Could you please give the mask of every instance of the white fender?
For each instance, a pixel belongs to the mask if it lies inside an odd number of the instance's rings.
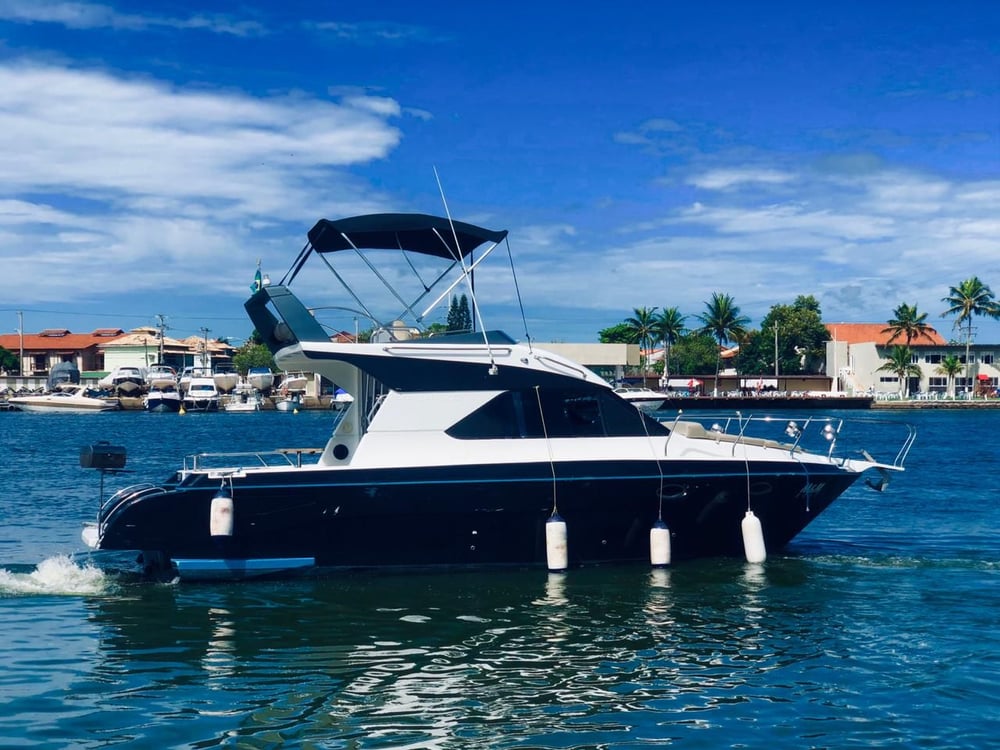
[[[766,552],[761,523],[752,511],[748,509],[741,523],[742,534],[746,559],[750,563],[763,563],[766,559]]]
[[[233,535],[234,517],[234,502],[232,497],[227,493],[221,491],[211,500],[210,517],[210,533],[212,537],[229,537]]]
[[[553,572],[565,571],[568,566],[567,524],[558,514],[553,513],[547,521],[545,526],[546,540],[546,552],[548,569]]]
[[[662,519],[657,519],[650,531],[650,562],[655,567],[660,567],[669,565],[671,561],[671,546],[669,529]]]

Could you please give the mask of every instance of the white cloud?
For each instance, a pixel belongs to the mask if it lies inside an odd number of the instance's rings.
[[[689,178],[687,183],[703,189],[716,190],[726,190],[747,185],[762,184],[774,185],[792,182],[796,179],[794,175],[787,172],[771,169],[747,168],[745,169],[715,169]]]
[[[64,2],[60,0],[0,0],[0,19],[20,23],[52,23],[79,30],[106,28],[121,31],[142,31],[158,27],[201,30],[237,36],[258,36],[266,33],[266,28],[260,23],[249,20],[239,20],[223,15],[199,15],[183,18],[133,14],[119,12],[109,5],[84,2]]]
[[[6,301],[20,304],[62,299],[84,287],[108,292],[154,289],[165,281],[156,275],[183,277],[192,290],[219,284],[219,266],[232,262],[251,264],[240,256],[259,257],[290,222],[297,243],[306,225],[331,209],[341,215],[375,209],[378,200],[345,169],[387,157],[402,137],[391,121],[401,110],[390,98],[356,96],[337,102],[296,95],[256,98],[237,91],[189,90],[151,79],[129,78],[108,71],[77,70],[26,63],[0,63],[0,137],[5,145],[0,164],[0,259],[30,257],[30,264],[8,269]]]
[[[573,308],[605,312],[607,326],[622,320],[635,306],[676,306],[689,317],[703,311],[704,303],[716,290],[731,294],[756,324],[773,304],[789,304],[801,293],[818,297],[826,320],[887,321],[894,307],[905,300],[929,314],[929,322],[947,332],[950,319],[939,320],[948,287],[976,274],[1000,293],[1000,222],[995,216],[997,182],[954,182],[935,176],[886,168],[846,180],[841,175],[733,166],[716,170],[734,179],[717,179],[716,185],[731,185],[747,174],[780,174],[780,179],[756,181],[754,191],[721,191],[700,202],[665,210],[658,221],[634,225],[630,240],[616,234],[610,246],[606,234],[596,243],[582,230],[574,236],[564,231],[550,235],[558,240],[528,272],[519,269],[522,290],[531,307],[541,301],[556,308],[548,314],[565,326],[573,324]],[[790,183],[795,183],[794,200],[786,195]],[[511,239],[517,253],[519,231]]]

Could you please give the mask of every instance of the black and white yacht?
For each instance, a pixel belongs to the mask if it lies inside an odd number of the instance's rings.
[[[646,560],[658,564],[706,556],[745,555],[753,561],[785,545],[867,471],[872,486],[882,488],[890,472],[901,470],[914,434],[903,430],[896,454],[883,462],[847,445],[841,420],[812,417],[795,422],[762,420],[763,433],[753,434],[754,420],[740,415],[708,425],[685,417],[661,423],[618,396],[604,379],[577,363],[483,326],[471,276],[499,246],[511,250],[505,233],[425,214],[381,214],[318,222],[308,233],[308,241],[279,283],[258,288],[244,306],[281,370],[318,373],[354,397],[344,410],[331,413],[332,433],[312,450],[288,449],[228,457],[228,465],[215,465],[201,453],[165,481],[124,488],[105,501],[83,538],[96,550],[137,551],[147,574],[185,578],[236,578],[309,569],[394,568],[515,565],[563,569],[584,564]],[[320,259],[346,290],[347,301],[381,324],[368,344],[335,342],[321,320],[324,308],[308,308],[290,289],[308,261]],[[462,283],[471,298],[480,333],[426,337],[418,335],[426,317]],[[380,319],[337,266],[341,261],[372,274],[392,294],[395,316]],[[420,280],[406,296],[397,289],[399,276],[380,273],[374,259],[402,259]],[[422,263],[443,265],[435,277],[422,272]],[[819,450],[808,450],[809,438],[819,440]]]

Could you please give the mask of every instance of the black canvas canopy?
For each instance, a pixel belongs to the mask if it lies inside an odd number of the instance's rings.
[[[322,253],[354,249],[384,249],[405,250],[456,261],[455,240],[457,235],[460,256],[464,257],[486,242],[499,243],[507,236],[507,230],[493,231],[466,223],[424,214],[387,213],[366,215],[335,220],[321,219],[307,234],[314,251]]]

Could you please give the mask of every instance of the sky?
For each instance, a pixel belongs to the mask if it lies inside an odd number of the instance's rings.
[[[809,3],[771,2],[500,3],[410,2],[115,2],[0,0],[0,332],[151,326],[165,319],[170,337],[208,334],[238,343],[253,330],[243,308],[257,263],[275,280],[289,268],[315,221],[383,211],[445,214],[495,230],[506,229],[527,323],[510,293],[507,247],[489,259],[504,284],[476,275],[484,325],[538,341],[588,342],[641,307],[677,307],[693,328],[713,293],[729,294],[755,328],[771,307],[813,294],[827,322],[887,322],[900,303],[914,304],[947,339],[956,335],[942,299],[963,280],[976,275],[1000,295],[1000,3],[990,1]],[[315,287],[305,303],[351,306],[341,289]],[[1000,324],[976,318],[976,343],[1000,343]],[[329,324],[349,331],[356,323],[344,312]],[[444,304],[424,322],[445,322]]]

